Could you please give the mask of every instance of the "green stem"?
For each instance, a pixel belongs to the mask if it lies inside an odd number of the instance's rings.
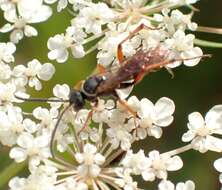
[[[222,48],[222,43],[215,42],[203,40],[197,39],[195,39],[194,42],[195,44],[201,46],[205,47],[218,48]]]
[[[0,188],[1,190],[3,186],[7,184],[6,183],[20,171],[26,166],[26,162],[19,163],[19,164],[14,162],[12,163],[3,170],[0,174]]]

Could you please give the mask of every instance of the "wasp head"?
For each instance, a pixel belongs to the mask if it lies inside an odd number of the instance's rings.
[[[85,100],[84,96],[81,91],[76,90],[72,90],[69,96],[69,100],[70,104],[72,104],[75,111],[78,111],[83,108],[85,104]]]

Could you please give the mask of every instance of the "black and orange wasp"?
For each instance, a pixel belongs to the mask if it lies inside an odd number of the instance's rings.
[[[156,28],[150,28],[143,24],[141,24],[134,30],[124,39],[119,43],[117,51],[117,57],[121,66],[117,69],[113,70],[107,70],[99,64],[98,66],[99,74],[95,74],[91,76],[89,76],[86,80],[81,82],[81,85],[76,85],[79,87],[73,89],[70,93],[68,100],[54,99],[28,98],[24,98],[16,96],[16,98],[24,101],[47,102],[68,102],[69,104],[60,114],[53,130],[50,143],[50,148],[53,158],[54,156],[53,148],[54,144],[54,140],[58,126],[65,112],[71,107],[77,112],[82,109],[85,105],[86,101],[97,104],[99,97],[106,96],[112,96],[116,98],[134,117],[137,117],[136,113],[128,106],[125,100],[121,99],[116,91],[118,89],[123,89],[131,86],[136,84],[140,82],[144,76],[151,72],[158,70],[164,67],[177,61],[182,61],[194,59],[199,59],[203,57],[209,57],[210,55],[206,54],[201,56],[184,59],[176,59],[169,56],[170,51],[161,49],[160,46],[146,50],[139,50],[132,56],[128,58],[124,59],[122,49],[122,44],[133,37],[138,32],[143,29],[147,29],[156,30]],[[89,113],[86,121],[82,129],[84,129],[91,118],[93,113],[93,108]],[[131,82],[124,82],[129,81]]]

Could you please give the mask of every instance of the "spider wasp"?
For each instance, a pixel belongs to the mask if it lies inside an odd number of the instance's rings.
[[[170,50],[163,49],[159,46],[145,50],[139,50],[132,56],[124,60],[123,55],[122,48],[122,44],[133,37],[138,32],[143,29],[148,29],[155,30],[158,28],[151,28],[143,24],[141,24],[134,30],[124,39],[119,43],[117,51],[117,57],[121,66],[115,70],[107,70],[102,66],[98,64],[99,73],[88,77],[85,81],[82,81],[70,92],[68,100],[54,99],[28,98],[23,98],[15,95],[16,98],[24,101],[47,102],[68,102],[69,104],[60,114],[53,130],[50,142],[50,148],[52,156],[54,157],[54,153],[53,149],[55,138],[56,132],[60,122],[65,112],[71,107],[77,112],[82,109],[85,105],[86,101],[97,104],[99,97],[107,96],[111,95],[116,98],[123,107],[135,117],[137,117],[136,113],[128,106],[125,100],[121,99],[116,90],[120,89],[124,89],[136,84],[140,82],[144,76],[151,72],[156,71],[167,65],[179,61],[199,59],[203,57],[207,57],[211,56],[207,54],[200,56],[184,59],[179,59],[169,58]],[[93,108],[89,113],[82,129],[84,129],[91,118],[93,113]]]

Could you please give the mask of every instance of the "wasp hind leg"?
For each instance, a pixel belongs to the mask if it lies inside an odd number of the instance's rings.
[[[120,64],[123,62],[123,58],[124,58],[122,50],[122,44],[126,42],[128,40],[134,37],[136,33],[137,34],[140,31],[144,29],[151,30],[158,30],[161,28],[153,28],[146,25],[142,23],[131,32],[130,32],[128,36],[119,43],[117,49],[117,57]]]

